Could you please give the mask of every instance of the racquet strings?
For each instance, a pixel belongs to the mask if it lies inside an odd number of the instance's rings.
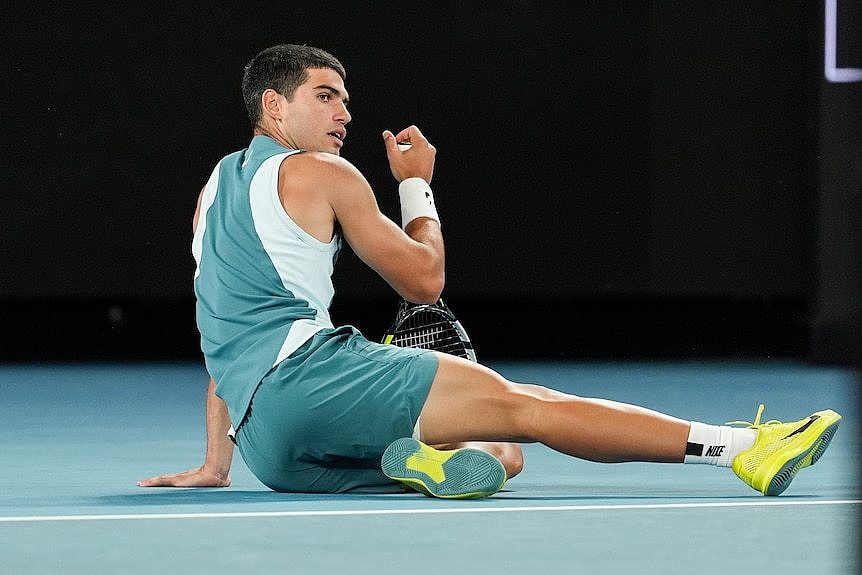
[[[408,317],[396,329],[391,343],[400,346],[434,350],[462,357],[468,357],[464,344],[458,332],[452,324],[450,320],[441,314],[427,310],[423,310]]]

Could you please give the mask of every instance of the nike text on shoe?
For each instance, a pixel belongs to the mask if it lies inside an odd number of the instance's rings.
[[[451,450],[437,450],[412,438],[402,438],[389,445],[382,456],[382,469],[385,475],[429,496],[453,499],[469,499],[487,497],[499,491],[507,480],[505,470],[501,462],[491,454],[478,449],[466,448]]]

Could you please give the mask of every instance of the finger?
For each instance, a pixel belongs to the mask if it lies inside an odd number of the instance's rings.
[[[181,473],[171,474],[167,474],[149,478],[138,482],[139,487],[153,487],[176,486],[185,478],[190,475],[191,471],[187,471]]]
[[[395,139],[397,143],[407,143],[414,144],[424,140],[425,138],[415,125],[411,125],[396,134]]]
[[[410,141],[413,144],[419,143],[423,143],[427,144],[428,140],[421,131],[416,125],[411,125],[406,129],[407,135],[406,139]]]
[[[136,482],[139,487],[156,487],[165,486],[161,477],[155,477]]]
[[[392,153],[398,150],[396,137],[388,130],[384,130],[382,135],[384,139],[384,144],[386,148],[387,153]]]

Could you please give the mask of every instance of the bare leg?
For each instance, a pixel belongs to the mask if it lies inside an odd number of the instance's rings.
[[[506,476],[509,480],[517,475],[523,470],[524,462],[523,452],[520,446],[515,443],[503,442],[493,442],[467,441],[465,442],[438,444],[432,445],[435,449],[444,450],[450,450],[462,448],[470,448],[483,450],[495,456],[503,465],[506,471]]]
[[[604,462],[643,461],[668,462],[683,462],[690,424],[685,421],[640,407],[600,399],[582,398],[534,385],[512,383],[486,367],[455,357],[439,354],[440,360],[438,371],[422,412],[422,441],[434,444],[474,441],[497,441],[540,442],[554,449],[579,458]]]

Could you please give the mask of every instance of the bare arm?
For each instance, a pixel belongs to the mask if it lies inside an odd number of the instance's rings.
[[[216,382],[210,377],[208,384],[206,399],[206,428],[207,444],[204,463],[201,467],[180,473],[163,475],[139,481],[138,486],[145,487],[226,487],[230,485],[229,473],[232,460],[234,446],[227,435],[230,425],[229,415],[225,403],[215,394]],[[197,229],[201,200],[204,193],[201,189],[193,220],[193,230]]]
[[[444,267],[444,245],[438,222],[426,217],[416,217],[404,230],[380,212],[374,193],[362,174],[350,163],[332,154],[310,152],[291,156],[283,167],[280,191],[282,202],[289,215],[307,231],[322,241],[329,241],[336,221],[355,253],[405,298],[416,303],[430,303],[438,299],[445,280]],[[421,177],[427,181],[431,179],[436,151],[415,127],[411,126],[396,136],[386,131],[384,137],[392,173],[398,181],[411,177]],[[396,141],[410,140],[414,146],[407,152],[398,151]]]
[[[234,446],[227,434],[230,424],[228,413],[225,403],[215,395],[215,381],[210,378],[208,387],[206,405],[206,421],[207,445],[204,465],[200,467],[176,474],[163,475],[140,481],[137,484],[142,487],[227,487],[231,483],[229,473],[233,454]]]
[[[432,303],[438,299],[445,283],[445,255],[444,244],[439,224],[432,219],[418,218],[410,222],[404,231],[380,212],[372,191],[363,178],[362,184],[355,189],[334,194],[332,205],[345,237],[358,257],[373,269],[404,298],[415,303]]]
[[[208,386],[206,405],[206,423],[207,445],[203,468],[213,475],[219,478],[225,487],[230,484],[229,474],[234,449],[234,445],[228,435],[231,424],[226,404],[215,393],[216,383],[211,377]]]

